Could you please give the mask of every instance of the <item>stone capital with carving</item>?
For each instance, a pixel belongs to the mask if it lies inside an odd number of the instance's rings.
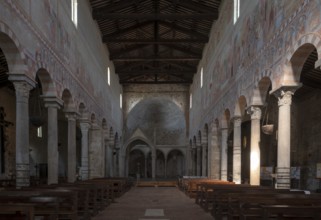
[[[295,92],[289,91],[281,91],[281,93],[278,97],[278,106],[291,105],[292,103],[292,97],[294,93]]]
[[[65,112],[65,116],[68,120],[75,121],[79,116],[80,115],[76,112]]]
[[[262,112],[260,107],[256,106],[251,106],[247,109],[247,113],[251,115],[251,120],[256,120],[254,119],[260,120],[262,115]]]
[[[63,104],[63,100],[60,99],[60,98],[53,96],[42,96],[43,100],[44,100],[44,104],[46,108],[55,108],[60,109]]]
[[[234,123],[234,127],[240,127],[242,122],[242,121],[241,117],[234,117],[233,121]]]

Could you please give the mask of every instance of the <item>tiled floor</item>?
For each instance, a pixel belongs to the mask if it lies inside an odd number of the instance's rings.
[[[115,220],[213,220],[212,216],[204,211],[197,205],[195,203],[194,199],[189,198],[177,188],[173,187],[133,187],[130,191],[125,194],[114,203],[94,217],[93,220],[108,220],[106,219]]]

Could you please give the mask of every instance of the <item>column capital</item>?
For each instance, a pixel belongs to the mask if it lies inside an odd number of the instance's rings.
[[[234,126],[238,126],[237,127],[241,126],[242,120],[240,116],[237,116],[233,118]]]
[[[260,107],[258,106],[251,106],[247,109],[247,113],[251,115],[251,120],[253,120],[257,119],[257,120],[261,119],[262,112]]]
[[[65,112],[65,116],[68,120],[75,121],[79,116],[79,114],[77,112],[65,111],[64,114]]]
[[[223,131],[227,131],[229,129],[226,127],[221,127],[220,129],[221,133]]]
[[[63,100],[60,99],[54,96],[40,96],[43,98],[45,107],[47,108],[50,107],[60,109],[60,108],[63,104]]]
[[[8,79],[15,84],[16,83],[23,83],[28,85],[32,87],[33,88],[35,87],[37,83],[31,78],[27,75],[23,74],[15,73],[10,73],[7,75],[9,75]]]
[[[275,89],[272,91],[270,91],[270,94],[272,94],[277,98],[282,97],[284,93],[288,92],[292,92],[294,95],[294,92],[300,88],[301,86],[302,88],[302,83],[296,83],[298,84],[288,85],[282,85],[276,89]]]

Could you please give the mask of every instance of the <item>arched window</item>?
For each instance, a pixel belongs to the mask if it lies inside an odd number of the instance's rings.
[[[203,85],[203,68],[201,68],[200,79],[200,86],[202,89]]]
[[[234,0],[234,17],[233,15],[234,19],[234,24],[236,23],[240,15],[240,0]]]
[[[110,69],[111,68],[107,67],[107,82],[109,86],[110,84]]]
[[[77,1],[79,0],[71,0],[71,18],[75,26],[77,27],[78,23],[78,5]]]

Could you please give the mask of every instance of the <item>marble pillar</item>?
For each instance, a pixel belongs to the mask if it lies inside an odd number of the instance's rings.
[[[261,163],[260,156],[261,158],[260,151],[260,143],[261,125],[260,121],[261,117],[261,111],[260,107],[255,106],[251,106],[248,110],[248,114],[249,112],[251,116],[251,143],[250,148],[251,146],[250,159],[250,184],[253,185],[260,185],[260,167]]]
[[[208,145],[207,143],[203,143],[201,147],[202,149],[202,176],[207,176],[207,151]]]
[[[196,174],[197,176],[201,176],[202,175],[201,172],[201,146],[196,146],[196,152],[197,156],[196,160],[197,158],[196,163]]]
[[[220,179],[220,149],[219,145],[218,132],[217,126],[214,122],[211,127],[209,143],[209,172],[208,176],[213,179]]]
[[[221,128],[221,178],[219,179],[227,181],[227,167],[228,163],[227,156],[227,144],[228,132],[228,128]]]
[[[148,159],[148,155],[145,155],[145,159],[144,168],[144,178],[147,178],[147,173],[148,165],[147,167]]]
[[[240,184],[241,182],[241,121],[242,123],[241,118],[234,118],[234,123],[233,142],[233,182],[237,183],[235,184]]]
[[[277,155],[278,155],[276,172],[277,174],[276,180],[277,188],[284,189],[290,189],[290,150],[291,128],[291,107],[293,91],[280,91],[277,96],[279,100],[278,103],[279,108],[278,125],[278,137],[277,144],[278,142]]]
[[[45,105],[48,111],[48,179],[47,183],[50,184],[57,184],[58,182],[58,166],[59,162],[58,147],[58,122],[57,118],[58,110],[63,104],[63,101],[55,97],[50,97],[47,96],[43,97]]]
[[[67,112],[65,113],[67,120],[68,118],[68,159],[67,163],[68,163],[67,175],[67,180],[70,184],[71,183],[75,182],[76,178],[76,170],[77,172],[76,162],[77,158],[76,157],[76,122],[77,114],[74,112]]]
[[[80,127],[82,136],[81,143],[81,173],[80,173],[82,181],[83,180],[87,180],[89,177],[89,173],[88,166],[89,168],[88,161],[88,142],[89,144],[88,137],[88,132],[91,125],[90,124],[88,120],[81,120],[80,123]]]
[[[30,173],[29,160],[29,94],[31,89],[35,86],[35,82],[26,76],[22,74],[9,74],[9,80],[13,82],[15,88],[16,100],[16,161],[16,187],[18,188],[25,187],[30,185],[30,176],[29,171]]]
[[[152,179],[155,180],[156,178],[156,151],[154,150],[152,150]]]

